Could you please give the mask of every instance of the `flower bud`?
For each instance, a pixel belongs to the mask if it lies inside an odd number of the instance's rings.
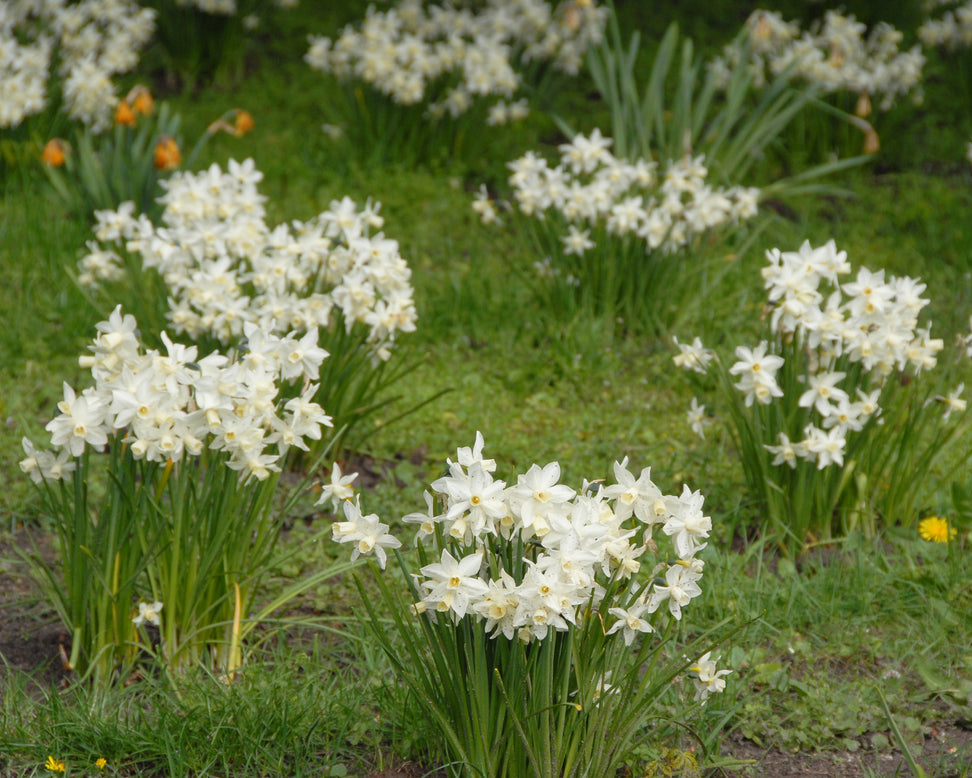
[[[178,167],[181,162],[181,153],[175,140],[169,136],[163,136],[156,145],[154,151],[153,159],[155,167],[160,170],[167,171],[173,170]]]
[[[53,138],[46,143],[41,155],[41,161],[45,164],[51,167],[60,167],[64,165],[66,158],[66,154],[67,148],[65,142],[58,138]]]
[[[244,135],[254,128],[255,123],[251,114],[244,110],[238,109],[235,116],[234,125],[235,133],[238,137]]]
[[[126,100],[121,100],[116,109],[114,119],[116,124],[130,127],[134,127],[136,123],[136,115]]]
[[[138,86],[133,89],[131,94],[132,100],[132,107],[136,113],[143,115],[150,115],[154,107],[154,100],[148,89],[142,86]]]

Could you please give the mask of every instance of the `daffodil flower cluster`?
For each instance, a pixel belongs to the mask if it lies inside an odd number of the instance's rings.
[[[700,594],[704,563],[697,553],[705,548],[713,524],[703,512],[703,495],[684,486],[681,495],[665,495],[652,480],[649,467],[636,475],[629,470],[627,457],[614,465],[615,483],[604,487],[585,482],[580,492],[560,482],[560,464],[533,465],[512,484],[494,477],[495,461],[482,458],[484,440],[478,432],[474,447],[458,449],[456,461],[448,460],[448,474],[434,481],[425,496],[427,511],[405,515],[404,522],[418,525],[416,542],[431,549],[437,561],[424,565],[413,578],[418,596],[414,609],[430,618],[444,617],[458,624],[465,617],[481,623],[490,636],[531,642],[578,626],[586,619],[599,618],[607,635],[618,634],[628,646],[641,634],[654,633],[660,622],[659,611],[679,621],[686,606]],[[344,501],[345,521],[333,525],[334,540],[355,543],[355,555],[376,553],[384,567],[384,548],[395,548],[400,544],[374,516],[362,516],[358,502]],[[671,553],[658,551],[658,534],[671,540]]]
[[[643,241],[649,253],[657,250],[670,254],[685,248],[701,235],[721,226],[752,218],[757,214],[759,190],[745,187],[714,187],[708,184],[704,155],[667,161],[664,173],[659,174],[655,161],[640,159],[631,162],[614,157],[609,150],[612,140],[595,130],[588,136],[578,134],[571,142],[560,146],[560,161],[554,168],[533,151],[508,164],[516,208],[525,216],[545,221],[548,213],[557,213],[568,225],[566,234],[561,236],[563,254],[581,256],[596,246],[590,230],[601,227],[610,236],[635,236]],[[485,223],[496,218],[480,202],[475,206]],[[477,201],[486,198],[482,189]]]
[[[323,427],[332,422],[313,398],[316,387],[313,382],[327,353],[317,346],[317,332],[313,329],[301,337],[291,334],[279,338],[250,323],[244,325],[248,348],[232,357],[215,352],[200,358],[196,347],[177,344],[162,333],[165,351],[143,350],[138,340],[136,319],[123,314],[119,305],[107,320],[97,324],[98,336],[79,364],[91,371],[95,384],[78,393],[65,382],[63,399],[58,404],[59,414],[47,424],[53,451],[38,451],[26,437],[23,442],[27,456],[19,465],[37,483],[66,479],[85,450],[103,451],[111,440],[126,446],[136,460],[175,462],[198,456],[206,449],[225,454],[225,465],[238,472],[242,481],[263,480],[280,470],[281,458],[292,445],[307,451],[306,439],[320,440]],[[303,381],[303,392],[289,401],[278,400],[281,382]]]
[[[350,478],[335,467],[320,499],[343,505],[343,519],[332,524],[333,540],[352,545],[352,559],[371,557],[382,615],[359,581],[370,628],[401,680],[435,719],[450,724],[442,745],[448,759],[470,765],[481,775],[521,775],[539,753],[553,775],[612,775],[631,752],[634,737],[672,691],[680,697],[677,675],[692,683],[696,705],[726,688],[727,669],[719,670],[710,650],[716,640],[715,631],[683,630],[685,609],[701,594],[705,565],[700,553],[708,544],[713,524],[703,510],[703,495],[684,486],[680,495],[665,495],[652,479],[650,469],[630,470],[627,458],[615,463],[613,483],[583,481],[579,490],[561,482],[560,463],[535,464],[509,481],[498,478],[496,462],[484,455],[484,438],[478,432],[472,446],[460,447],[442,475],[424,492],[425,509],[401,518],[416,527],[414,552],[399,552],[401,543],[377,515],[365,515],[350,489]],[[400,592],[377,571],[385,566],[391,549],[409,590]]]
[[[369,201],[360,209],[349,197],[335,203],[311,221],[271,226],[265,222],[264,198],[256,187],[262,176],[251,159],[241,163],[230,160],[226,173],[216,164],[201,173],[179,172],[163,182],[161,226],[157,226],[144,214],[136,216],[131,202],[115,210],[96,212],[95,241],[79,264],[79,282],[90,287],[125,278],[123,251],[140,257],[143,268],[157,271],[170,290],[168,318],[174,330],[194,338],[211,337],[225,345],[238,341],[252,325],[264,332],[334,330],[340,318],[349,333],[356,324],[367,328],[367,345],[375,362],[387,361],[399,333],[414,331],[416,319],[410,269],[400,254],[398,243],[375,231],[384,224],[377,205]]]
[[[919,315],[929,301],[921,296],[927,287],[916,278],[889,276],[862,266],[853,272],[846,254],[831,241],[817,249],[805,241],[798,251],[767,250],[768,263],[762,271],[769,302],[764,312],[770,336],[754,347],[738,346],[729,368],[696,337],[691,344],[676,342],[675,364],[691,372],[714,375],[729,402],[730,431],[741,456],[747,480],[769,518],[784,523],[799,543],[807,532],[829,535],[831,516],[869,513],[907,521],[917,506],[922,476],[960,433],[961,426],[948,421],[966,408],[962,385],[944,395],[922,378],[937,365],[944,341],[931,335],[931,324],[919,324]],[[694,400],[688,418],[699,435],[704,431],[704,407]],[[844,481],[853,472],[852,486]]]
[[[778,12],[755,10],[746,21],[746,47],[737,42],[727,46],[722,55],[709,64],[710,69],[728,85],[732,70],[748,55],[756,86],[767,83],[767,71],[774,76],[790,71],[792,76],[817,86],[827,93],[848,92],[859,95],[857,114],[863,118],[871,112],[871,97],[878,98],[879,110],[888,110],[898,98],[912,93],[915,100],[921,100],[920,81],[925,59],[918,45],[906,51],[899,50],[903,35],[887,23],[878,23],[870,31],[854,17],[828,10],[820,26],[803,32],[796,22],[786,22]]]
[[[42,0],[38,2],[4,2],[0,8],[0,127],[16,127],[28,116],[43,111],[47,104],[47,85],[50,69],[56,53],[64,107],[69,117],[77,120],[97,134],[110,127],[118,99],[112,77],[131,71],[137,64],[140,50],[153,35],[156,13],[131,0],[85,0],[69,4],[61,0]]]
[[[429,101],[428,112],[432,117],[461,116],[479,99],[494,99],[489,123],[498,124],[525,116],[525,103],[511,101],[521,82],[517,68],[534,61],[551,61],[554,67],[570,74],[578,73],[585,49],[601,40],[608,9],[590,3],[567,0],[555,8],[543,0],[489,0],[478,13],[448,4],[424,6],[421,0],[404,0],[385,12],[370,8],[360,27],[348,26],[336,40],[312,35],[305,60],[312,68],[333,74],[342,80],[359,79],[403,106]]]
[[[797,252],[767,251],[768,264],[762,271],[769,297],[771,331],[779,342],[795,342],[803,353],[800,394],[795,403],[806,415],[803,440],[791,440],[785,432],[779,432],[775,443],[763,446],[774,456],[773,464],[795,468],[799,459],[815,463],[818,469],[843,464],[848,433],[859,431],[882,413],[879,400],[889,375],[909,370],[916,375],[935,366],[944,342],[930,335],[931,326],[919,327],[918,316],[929,300],[920,297],[926,285],[911,277],[889,277],[861,266],[853,280],[840,280],[852,271],[846,255],[831,241],[816,250],[806,241]],[[738,346],[735,352],[737,360],[728,370],[747,407],[786,399],[777,377],[786,359],[769,351],[767,340],[753,348]],[[682,367],[704,373],[713,357],[697,337],[692,345],[676,344],[680,351],[674,361]],[[946,401],[946,418],[956,407],[957,397]]]
[[[963,3],[938,3],[937,5],[950,5],[939,18],[929,18],[918,29],[918,36],[922,43],[931,47],[943,47],[950,50],[972,46],[972,0],[967,0]]]

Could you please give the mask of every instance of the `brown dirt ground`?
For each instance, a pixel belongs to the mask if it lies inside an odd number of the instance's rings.
[[[812,776],[834,778],[867,778],[871,776],[910,776],[910,771],[902,752],[895,750],[883,754],[870,751],[853,752],[849,751],[805,754],[793,754],[774,749],[761,748],[749,741],[730,738],[724,745],[723,754],[743,760],[752,760],[753,764],[727,774],[742,778],[804,778]],[[934,727],[931,734],[925,737],[922,755],[915,754],[918,763],[924,766],[929,778],[959,778],[972,774],[972,732],[952,725]]]

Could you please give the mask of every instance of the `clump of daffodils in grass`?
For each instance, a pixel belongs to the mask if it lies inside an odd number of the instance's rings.
[[[65,382],[57,415],[47,425],[51,448],[38,448],[26,437],[21,468],[37,484],[58,537],[58,566],[52,566],[37,554],[31,558],[37,574],[72,640],[70,664],[80,677],[92,677],[99,687],[123,679],[135,660],[146,651],[153,652],[168,670],[180,671],[199,663],[229,673],[242,662],[242,640],[263,614],[253,614],[253,595],[272,560],[281,524],[275,492],[281,464],[289,448],[307,448],[332,421],[314,399],[318,371],[327,354],[317,343],[317,331],[279,336],[246,323],[247,349],[201,356],[196,348],[162,337],[164,349],[145,349],[139,341],[136,319],[118,309],[97,326],[98,335],[79,363],[92,374],[93,383],[79,392]],[[157,625],[161,642],[154,646],[138,635],[145,622]],[[297,385],[295,396],[286,400],[281,391],[286,384]],[[280,607],[284,594],[269,607]]]
[[[730,434],[743,464],[746,480],[757,511],[786,546],[799,549],[806,541],[828,539],[855,530],[873,531],[878,523],[913,525],[923,503],[943,474],[935,468],[939,461],[956,468],[968,459],[968,451],[950,453],[963,428],[963,384],[945,392],[932,374],[944,343],[931,335],[931,324],[919,324],[919,314],[929,301],[921,296],[926,286],[915,278],[890,276],[861,267],[854,274],[846,254],[831,241],[815,249],[806,241],[797,252],[768,251],[762,274],[768,294],[766,338],[754,346],[737,346],[733,362],[725,361],[696,338],[691,344],[677,342],[676,365],[695,373],[714,376],[724,401]],[[689,419],[700,424],[697,401],[693,401]]]
[[[585,310],[596,315],[620,316],[631,325],[663,326],[674,288],[667,280],[685,274],[685,264],[704,237],[755,217],[758,211],[759,189],[739,186],[721,187],[710,183],[704,155],[664,161],[661,165],[650,159],[621,160],[611,153],[612,140],[595,130],[589,135],[579,134],[559,147],[560,157],[554,166],[532,151],[509,163],[513,205],[518,224],[531,235],[539,259],[531,282],[541,300],[552,310]],[[484,188],[480,190],[473,206],[486,224],[499,218]]]
[[[607,9],[594,3],[569,0],[554,5],[543,0],[490,0],[475,12],[448,4],[424,6],[419,0],[405,0],[383,12],[370,8],[361,24],[346,27],[336,39],[312,35],[305,60],[312,68],[333,75],[349,87],[345,116],[328,118],[332,124],[342,124],[346,132],[365,133],[368,140],[380,146],[395,144],[396,133],[402,145],[420,144],[430,117],[435,123],[457,126],[456,120],[467,115],[495,126],[524,118],[528,111],[526,99],[518,98],[525,81],[543,82],[527,73],[547,69],[574,76],[579,70],[585,50],[602,37]]]
[[[422,702],[440,737],[445,757],[483,776],[613,775],[661,701],[682,694],[677,678],[691,679],[691,700],[683,699],[684,711],[725,687],[725,675],[710,654],[711,636],[688,638],[681,627],[693,600],[701,595],[705,562],[701,557],[713,525],[703,510],[703,495],[685,486],[680,494],[664,494],[652,480],[650,469],[632,473],[627,458],[614,465],[614,483],[584,482],[579,490],[560,482],[560,464],[534,465],[508,482],[495,476],[496,462],[483,456],[484,441],[478,433],[474,446],[460,448],[444,476],[432,482],[423,510],[402,518],[416,528],[416,556],[400,552],[401,543],[375,515],[365,514],[358,499],[341,499],[334,486],[323,498],[343,507],[343,519],[332,526],[335,541],[352,544],[354,557],[375,557],[382,569],[392,552],[410,588],[407,598],[375,569],[380,597],[365,598],[368,617],[397,671]],[[390,641],[386,632],[390,616],[405,646]]]
[[[748,62],[757,84],[765,84],[774,76],[787,73],[830,94],[849,93],[855,101],[855,112],[859,118],[867,118],[875,104],[882,111],[888,111],[900,98],[910,95],[916,100],[921,100],[920,82],[925,59],[918,45],[906,51],[900,50],[903,34],[886,23],[879,23],[870,30],[856,19],[833,10],[827,11],[822,22],[809,30],[801,30],[797,23],[785,21],[778,12],[755,10],[745,22],[746,41],[732,43],[709,66],[727,85],[733,67],[742,62]]]
[[[972,47],[972,0],[964,2],[951,2],[947,1],[936,3],[936,12],[944,8],[943,12],[936,18],[929,17],[919,28],[917,34],[922,43],[929,47],[944,48],[950,51]]]
[[[379,204],[366,203],[362,208],[346,197],[309,221],[272,225],[265,221],[265,198],[256,188],[263,175],[250,159],[241,164],[231,160],[226,171],[215,165],[200,173],[179,172],[161,183],[166,193],[158,200],[164,207],[158,226],[128,203],[114,211],[96,212],[95,239],[77,267],[80,284],[108,298],[126,294],[143,319],[207,345],[243,344],[249,325],[270,333],[320,331],[322,344],[332,355],[321,372],[319,401],[326,403],[339,428],[356,424],[374,409],[377,394],[400,375],[401,361],[388,367],[401,334],[415,331],[416,319],[410,268],[399,252],[398,243],[379,231],[383,224]]]
[[[0,128],[15,128],[30,116],[45,111],[51,91],[61,95],[63,112],[95,134],[111,127],[113,114],[119,101],[113,77],[131,71],[138,63],[140,49],[148,42],[154,30],[155,12],[129,0],[83,0],[73,4],[49,1],[29,3],[4,3],[0,13]],[[48,88],[52,77],[59,84],[56,90]],[[52,76],[51,69],[55,62],[57,67]]]

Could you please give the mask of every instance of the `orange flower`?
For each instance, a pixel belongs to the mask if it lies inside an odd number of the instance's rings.
[[[244,135],[254,128],[255,123],[251,114],[243,109],[237,109],[234,122],[235,134],[239,137]]]
[[[55,138],[48,141],[43,150],[41,156],[41,161],[45,164],[51,167],[60,167],[64,165],[66,157],[67,148],[65,142],[58,138]]]
[[[133,127],[136,123],[136,116],[132,109],[126,100],[121,100],[118,105],[115,114],[115,123],[126,126]]]
[[[130,94],[133,109],[138,113],[144,115],[148,115],[152,112],[154,105],[154,100],[148,89],[140,85],[133,88]]]
[[[181,162],[181,153],[175,140],[169,136],[162,136],[156,145],[154,151],[154,164],[157,169],[167,171],[177,168]]]

